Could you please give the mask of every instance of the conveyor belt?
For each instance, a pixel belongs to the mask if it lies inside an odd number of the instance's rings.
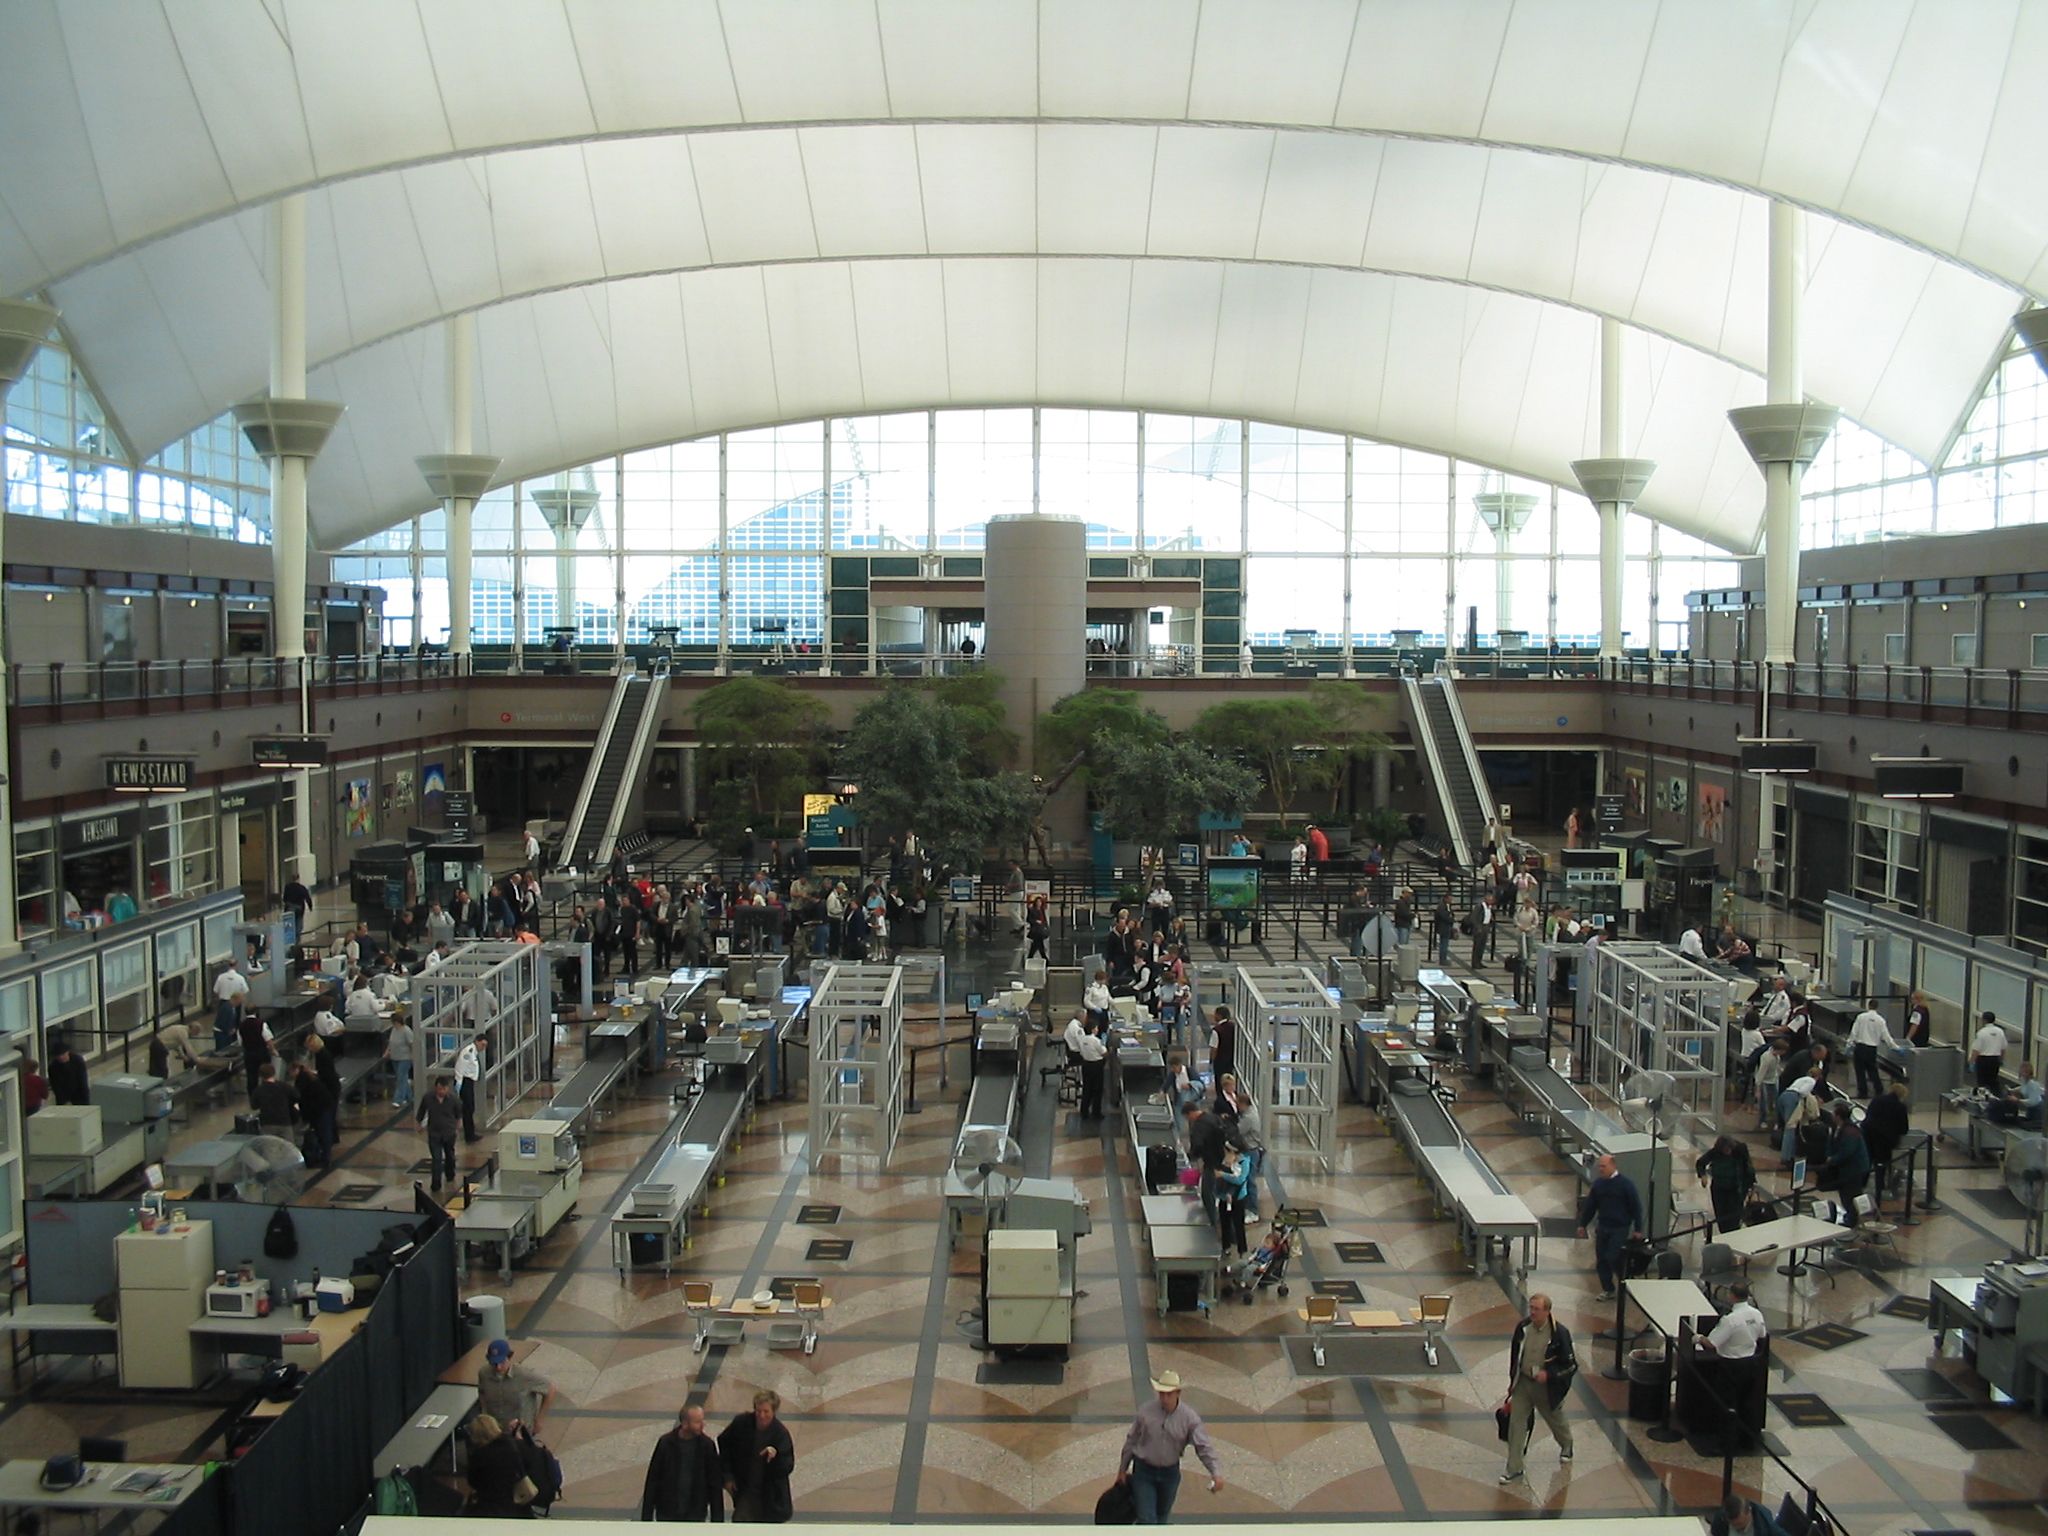
[[[1444,1104],[1435,1093],[1418,1095],[1394,1094],[1388,1097],[1387,1108],[1403,1141],[1412,1149],[1457,1145],[1462,1139]]]
[[[962,1128],[999,1127],[1008,1133],[1013,1129],[1017,1105],[1018,1078],[1014,1070],[1007,1069],[1001,1072],[984,1073],[972,1078]]]
[[[1547,1062],[1539,1067],[1514,1067],[1513,1074],[1533,1096],[1541,1100],[1548,1110],[1558,1115],[1587,1111],[1590,1106],[1579,1089]]]
[[[579,1133],[595,1108],[613,1091],[624,1074],[626,1063],[616,1058],[581,1063],[569,1078],[558,1084],[552,1098],[536,1118],[568,1121]]]

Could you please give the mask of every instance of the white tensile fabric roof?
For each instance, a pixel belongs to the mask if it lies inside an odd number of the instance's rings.
[[[285,192],[307,193],[310,391],[349,407],[311,479],[317,541],[332,547],[394,522],[428,500],[412,458],[446,448],[441,318],[477,312],[479,447],[505,455],[505,478],[708,431],[845,412],[1031,402],[1249,415],[1411,443],[1569,485],[1568,461],[1597,452],[1599,316],[1630,326],[1626,450],[1660,462],[1641,511],[1737,551],[1755,546],[1763,491],[1724,414],[1762,398],[1767,198],[1809,207],[1805,389],[1926,460],[1940,454],[2003,346],[2012,313],[2048,288],[2048,4],[2038,0],[440,0],[436,0],[12,0],[1,116],[0,292],[46,297],[129,445],[146,455],[266,386],[269,351],[264,206]]]

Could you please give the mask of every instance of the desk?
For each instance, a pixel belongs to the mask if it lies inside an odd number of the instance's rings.
[[[1973,1329],[1978,1326],[1977,1291],[1982,1279],[1981,1275],[1936,1278],[1930,1281],[1928,1296],[1930,1307],[1928,1326],[1938,1336],[1950,1329]]]
[[[54,1349],[51,1353],[86,1353],[93,1358],[95,1375],[99,1354],[115,1355],[118,1351],[118,1329],[115,1323],[103,1321],[94,1312],[92,1304],[22,1303],[0,1317],[0,1330],[9,1333],[12,1370],[17,1390],[21,1384],[21,1366],[24,1359],[31,1361],[30,1385],[36,1381],[32,1363],[38,1353],[37,1340],[42,1335],[69,1336],[88,1340],[97,1347],[90,1349]]]
[[[163,1161],[167,1177],[174,1184],[205,1184],[208,1198],[218,1198],[218,1186],[232,1174],[250,1137],[232,1136],[198,1143],[167,1156]]]
[[[1207,1227],[1209,1223],[1198,1196],[1190,1194],[1162,1194],[1141,1197],[1143,1218],[1148,1227],[1172,1227],[1176,1226]]]
[[[1804,1273],[1806,1266],[1797,1258],[1801,1251],[1828,1246],[1848,1234],[1851,1229],[1808,1215],[1793,1215],[1725,1234],[1719,1239],[1744,1260],[1746,1269],[1749,1260],[1785,1250],[1791,1258],[1779,1271],[1790,1279]]]
[[[361,1326],[367,1314],[363,1309],[337,1313],[316,1312],[310,1321],[301,1322],[296,1332],[312,1335],[317,1342],[318,1358],[307,1369],[315,1371]],[[287,1398],[280,1401],[260,1398],[243,1412],[241,1419],[265,1419],[280,1416],[296,1398]]]
[[[93,1513],[96,1530],[99,1511],[128,1511],[131,1516],[153,1511],[168,1511],[187,1500],[206,1480],[206,1468],[196,1465],[108,1463],[88,1464],[86,1481],[71,1489],[56,1491],[43,1489],[40,1482],[44,1462],[35,1460],[10,1460],[0,1466],[0,1510],[50,1509]],[[149,1492],[127,1493],[116,1491],[115,1484],[133,1473],[162,1474],[167,1482]]]
[[[1522,1242],[1522,1261],[1517,1277],[1524,1280],[1536,1268],[1541,1229],[1539,1221],[1520,1198],[1511,1194],[1463,1196],[1459,1202],[1459,1220],[1471,1239],[1475,1274],[1482,1271],[1496,1240],[1501,1244],[1504,1258],[1512,1250],[1517,1237]]]
[[[770,1319],[769,1347],[788,1347],[800,1344],[805,1355],[814,1353],[822,1313],[833,1305],[832,1297],[823,1296],[816,1311],[798,1311],[793,1301],[780,1300],[764,1305],[758,1304],[750,1299],[737,1301],[718,1309],[718,1317],[743,1333],[746,1322]],[[780,1320],[793,1317],[797,1320],[794,1332]]]
[[[456,1241],[462,1252],[463,1267],[467,1269],[471,1245],[494,1244],[500,1249],[500,1278],[510,1281],[515,1254],[523,1235],[530,1242],[534,1204],[527,1200],[498,1197],[473,1198],[456,1216]]]
[[[1215,1231],[1205,1223],[1195,1225],[1178,1225],[1148,1228],[1157,1292],[1157,1308],[1160,1316],[1165,1316],[1169,1308],[1169,1278],[1175,1274],[1192,1274],[1199,1277],[1198,1309],[1205,1313],[1211,1310],[1215,1299],[1221,1256],[1220,1242]]]
[[[473,1374],[468,1384],[438,1384],[405,1424],[379,1451],[372,1470],[378,1477],[398,1468],[423,1467],[430,1463],[474,1409],[479,1395]],[[452,1454],[449,1472],[455,1471]]]

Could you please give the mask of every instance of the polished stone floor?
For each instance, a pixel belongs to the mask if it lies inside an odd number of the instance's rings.
[[[1491,1409],[1505,1388],[1507,1343],[1522,1297],[1511,1275],[1474,1274],[1397,1145],[1370,1110],[1346,1104],[1331,1167],[1277,1149],[1269,1198],[1318,1210],[1289,1301],[1268,1293],[1203,1314],[1156,1314],[1129,1146],[1042,1098],[1027,1102],[1024,1143],[1035,1169],[1074,1178],[1091,1203],[1095,1231],[1081,1242],[1082,1298],[1072,1356],[1054,1385],[985,1385],[965,1316],[978,1302],[972,1244],[949,1256],[940,1223],[940,1183],[954,1139],[958,1093],[926,1091],[886,1171],[807,1167],[802,1103],[765,1105],[743,1139],[697,1239],[673,1278],[613,1270],[606,1219],[670,1118],[664,1084],[653,1079],[587,1138],[580,1210],[506,1284],[480,1267],[465,1277],[466,1291],[504,1295],[512,1333],[539,1341],[531,1361],[559,1390],[544,1428],[566,1471],[561,1514],[632,1516],[650,1446],[684,1401],[702,1401],[720,1425],[765,1386],[780,1392],[795,1441],[797,1517],[927,1521],[1032,1517],[1087,1521],[1151,1372],[1179,1370],[1221,1449],[1227,1488],[1212,1500],[1192,1477],[1182,1488],[1184,1517],[1460,1517],[1704,1512],[1719,1496],[1720,1466],[1626,1418],[1626,1386],[1599,1377],[1615,1346],[1594,1340],[1613,1310],[1593,1303],[1590,1244],[1546,1236],[1531,1285],[1551,1293],[1588,1366],[1571,1402],[1578,1456],[1566,1466],[1539,1432],[1526,1484],[1503,1488]],[[2048,1425],[1992,1402],[1967,1363],[1938,1355],[1925,1324],[1881,1311],[1896,1296],[1924,1296],[1929,1276],[1973,1273],[2020,1241],[2020,1221],[1994,1215],[1968,1193],[1997,1186],[1996,1170],[1971,1168],[1949,1147],[1940,1173],[1943,1210],[1900,1232],[1898,1268],[1789,1279],[1759,1265],[1759,1297],[1778,1337],[1773,1394],[1815,1393],[1845,1422],[1800,1429],[1773,1407],[1771,1439],[1855,1534],[1940,1530],[2048,1532]],[[1355,1280],[1368,1304],[1404,1308],[1426,1291],[1452,1293],[1451,1366],[1399,1376],[1301,1375],[1282,1346],[1307,1283]],[[137,1459],[213,1452],[232,1406],[226,1396],[137,1405],[73,1370],[0,1412],[7,1456],[43,1456],[85,1433],[123,1433]],[[680,1291],[685,1275],[709,1277],[725,1295],[804,1273],[822,1276],[834,1304],[815,1356],[769,1350],[757,1342],[695,1354]],[[1486,1087],[1463,1090],[1455,1112],[1477,1146],[1539,1214],[1568,1217],[1577,1186],[1567,1166]],[[338,1165],[307,1191],[318,1202],[348,1184],[375,1183],[378,1203],[404,1208],[424,1145],[407,1118],[382,1107],[350,1116]],[[1886,1372],[1931,1368],[1963,1396],[1933,1411]],[[1775,1501],[1787,1480],[1766,1458],[1738,1460],[1737,1481]],[[1843,1323],[1859,1336],[1832,1351],[1782,1336],[1820,1321]],[[1952,1418],[1989,1423],[2001,1447],[1967,1451],[1941,1425]],[[848,1261],[807,1260],[816,1237],[851,1239]],[[1384,1263],[1344,1264],[1336,1243],[1376,1242]],[[797,1224],[804,1203],[841,1206],[833,1226]],[[1782,1184],[1759,1137],[1759,1169]]]

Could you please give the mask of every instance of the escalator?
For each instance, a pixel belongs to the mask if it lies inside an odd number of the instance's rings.
[[[1438,673],[1423,677],[1402,678],[1410,730],[1416,744],[1419,759],[1436,800],[1439,819],[1458,862],[1468,869],[1479,861],[1492,798],[1449,675]]]
[[[622,834],[627,813],[638,803],[635,789],[645,773],[662,717],[668,680],[666,671],[655,674],[628,673],[617,682],[559,852],[559,865],[587,872],[603,868]]]

